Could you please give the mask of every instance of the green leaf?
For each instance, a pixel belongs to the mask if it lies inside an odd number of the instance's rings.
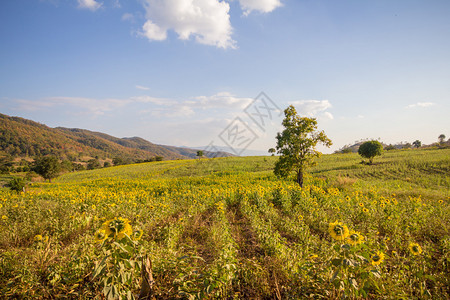
[[[378,270],[374,269],[370,270],[370,271],[375,277],[380,278],[381,276],[380,272]]]
[[[331,281],[334,281],[339,273],[340,269],[336,269],[336,270],[333,275],[331,279]]]
[[[341,246],[341,249],[347,250],[351,249],[351,246],[349,244],[345,244]]]
[[[340,259],[335,258],[337,259],[334,259],[331,261],[332,265],[336,266],[340,266],[342,263],[342,259],[338,258]]]

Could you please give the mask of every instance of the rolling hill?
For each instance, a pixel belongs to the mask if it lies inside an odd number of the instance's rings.
[[[33,121],[18,117],[11,117],[0,113],[0,151],[14,157],[35,156],[52,154],[63,158],[67,158],[73,160],[85,157],[96,157],[102,159],[111,159],[115,157],[119,157],[123,159],[132,161],[150,159],[157,156],[161,156],[166,160],[194,158],[196,154],[197,150],[170,146],[165,146],[154,144],[144,139],[138,137],[124,138],[119,138],[103,133],[90,131],[85,129],[57,127],[53,128],[47,126]],[[225,153],[216,154],[208,152],[207,156],[232,156],[231,154]]]

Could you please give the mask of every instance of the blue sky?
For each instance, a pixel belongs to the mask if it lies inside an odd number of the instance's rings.
[[[412,142],[417,139],[425,143],[435,142],[440,134],[450,135],[450,11],[450,1],[406,1],[232,0],[1,0],[0,8],[0,112],[34,120],[51,126],[76,127],[104,132],[118,137],[139,136],[159,144],[194,146],[232,144],[223,133],[237,120],[242,123],[237,131],[252,132],[252,141],[247,148],[264,151],[275,145],[275,133],[281,130],[281,117],[274,111],[262,128],[244,112],[245,107],[259,106],[253,99],[263,91],[280,110],[293,103],[301,115],[317,117],[320,128],[334,141],[330,149],[320,148],[327,154],[359,139],[378,138],[387,143]]]

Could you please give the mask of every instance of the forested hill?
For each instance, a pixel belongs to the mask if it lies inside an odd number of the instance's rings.
[[[159,156],[165,159],[175,159],[192,158],[196,150],[190,149],[190,155],[185,155],[185,149],[174,147],[169,149],[165,146],[157,145],[138,137],[128,138],[118,138],[103,133],[80,129],[72,129],[59,127],[55,128],[51,128],[45,125],[33,121],[18,117],[11,117],[0,113],[0,151],[15,157],[24,156],[35,156],[52,154],[64,158],[70,158],[86,156],[97,157],[103,159],[118,157],[127,160],[133,161],[150,159]]]

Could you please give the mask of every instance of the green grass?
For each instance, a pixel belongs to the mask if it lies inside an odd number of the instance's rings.
[[[323,155],[306,175],[304,188],[300,189],[293,179],[280,180],[274,176],[272,170],[277,157],[242,157],[155,162],[64,174],[51,183],[33,183],[24,195],[0,189],[0,294],[6,298],[94,298],[108,293],[136,295],[140,286],[140,263],[144,254],[150,257],[155,281],[154,296],[161,299],[194,298],[264,299],[269,298],[417,298],[448,299],[450,282],[450,196],[449,191],[450,149],[433,150],[390,151],[374,159],[374,165],[361,164],[361,157],[354,154]],[[133,230],[142,229],[143,235],[139,241],[109,238],[98,244],[95,237],[106,221],[117,217],[127,218]],[[329,231],[329,224],[336,221],[364,236],[364,243],[351,246],[347,240],[335,241]],[[414,256],[409,249],[410,243],[418,243],[424,252]],[[384,258],[379,265],[372,264],[373,254],[383,252]]]

